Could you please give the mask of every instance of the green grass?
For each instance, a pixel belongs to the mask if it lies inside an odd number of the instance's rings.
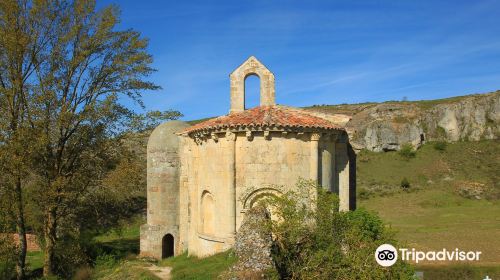
[[[434,143],[428,143],[419,149],[414,158],[405,158],[396,152],[378,153],[363,150],[357,157],[357,182],[360,199],[375,195],[385,195],[400,191],[399,186],[402,179],[406,177],[409,181],[413,188],[421,189],[426,188],[446,188],[453,192],[465,184],[478,183],[484,185],[485,190],[484,197],[500,198],[500,155],[500,141],[491,140],[476,142],[459,142],[447,144],[444,151],[434,149]]]
[[[485,94],[474,94],[470,95],[457,96],[441,99],[423,100],[411,101],[408,103],[413,103],[420,107],[422,109],[429,109],[437,105],[443,104],[447,104],[461,101],[462,100],[471,97],[478,96],[482,96]]]
[[[195,120],[187,121],[188,124],[193,125],[209,120],[215,117],[210,117],[208,118],[199,119]]]
[[[118,240],[123,239],[134,239],[139,238],[140,234],[140,225],[147,223],[142,217],[136,217],[129,222],[104,234],[98,236],[93,240],[100,242],[106,242]]]
[[[136,279],[139,280],[157,280],[161,278],[156,277],[153,273],[146,268],[147,264],[142,261],[138,260],[123,260],[113,265],[105,266],[97,266],[91,273],[91,279],[108,280]]]
[[[139,252],[140,225],[145,223],[144,219],[137,217],[132,221],[95,238],[94,239],[104,254],[97,259],[94,269],[89,273],[92,279],[113,280],[128,279],[155,280],[159,278],[146,268],[151,264],[136,258]],[[81,273],[85,274],[86,272],[84,268]]]
[[[363,207],[376,212],[397,232],[397,238],[409,247],[425,251],[429,250],[454,249],[482,251],[480,262],[464,264],[455,263],[424,264],[417,266],[417,270],[421,269],[425,271],[424,279],[464,279],[460,276],[473,277],[469,279],[482,279],[477,277],[487,272],[497,276],[500,269],[500,204],[499,195],[500,141],[482,141],[480,142],[461,142],[447,144],[444,150],[437,150],[431,142],[418,150],[414,158],[404,159],[396,152],[382,153],[375,153],[364,151],[358,155],[357,175],[359,196],[358,207]],[[468,184],[482,184],[485,193],[471,198],[459,192],[461,185]],[[399,186],[405,176],[411,184],[410,191],[402,190]],[[445,275],[461,275],[451,278]]]
[[[116,259],[131,257],[140,253],[140,249],[139,245],[140,241],[140,226],[145,223],[145,219],[138,217],[134,218],[134,219],[118,228],[116,228],[102,235],[95,237],[94,240],[103,252],[105,254],[113,255]]]
[[[159,265],[172,267],[172,279],[175,280],[187,279],[192,280],[203,280],[216,279],[218,275],[229,268],[236,260],[236,259],[230,250],[226,252],[221,253],[208,257],[204,258],[190,257],[185,253],[176,257],[166,259],[161,261]]]
[[[461,197],[445,190],[427,190],[410,193],[399,193],[391,196],[377,197],[360,202],[360,206],[376,211],[379,215],[397,231],[397,238],[409,247],[421,250],[439,250],[446,248],[451,250],[458,248],[465,250],[482,251],[480,264],[488,265],[493,264],[500,265],[500,215],[500,203],[497,201],[473,200]]]
[[[44,255],[43,251],[38,251],[34,252],[28,252],[27,255],[26,259],[27,265],[29,268],[29,270],[35,270],[43,268],[44,260]]]

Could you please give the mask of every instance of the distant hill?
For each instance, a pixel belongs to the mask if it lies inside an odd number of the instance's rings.
[[[427,141],[440,140],[451,142],[467,140],[474,141],[485,139],[498,139],[500,132],[500,91],[490,93],[461,96],[444,99],[416,101],[389,101],[381,103],[373,103],[330,105],[314,105],[303,109],[326,114],[344,114],[353,118],[347,123],[346,128],[350,137],[351,143],[356,150],[367,149],[373,151],[380,151],[399,150],[402,144],[409,143],[416,147]]]

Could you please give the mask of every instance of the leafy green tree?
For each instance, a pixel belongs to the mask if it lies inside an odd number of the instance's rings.
[[[25,1],[5,0],[0,2],[0,153],[0,167],[3,177],[0,186],[12,195],[11,200],[13,210],[10,214],[14,215],[15,225],[19,238],[19,243],[17,265],[17,279],[23,279],[24,273],[26,250],[26,230],[24,210],[25,204],[23,197],[23,189],[26,182],[26,178],[29,174],[31,144],[34,139],[34,135],[31,131],[30,116],[28,105],[34,86],[35,72],[37,63],[36,58],[41,56],[50,39],[50,35],[54,31],[53,18],[47,15],[55,13],[54,1]]]
[[[58,244],[65,244],[68,236],[78,236],[83,223],[77,215],[85,212],[94,193],[103,192],[106,186],[102,183],[108,172],[118,165],[120,134],[129,129],[142,130],[154,125],[155,121],[176,118],[181,114],[175,111],[155,112],[145,116],[136,116],[119,104],[120,97],[128,97],[141,105],[142,91],[160,88],[145,79],[155,70],[151,68],[152,56],[146,52],[148,41],[132,30],[117,31],[119,12],[115,6],[107,6],[100,10],[95,10],[95,1],[81,0],[54,1],[46,0],[6,0],[0,2],[0,105],[1,115],[0,148],[2,169],[9,175],[8,180],[2,180],[2,188],[8,188],[14,195],[16,223],[21,242],[18,264],[18,279],[24,275],[25,239],[23,187],[29,183],[31,198],[38,210],[36,214],[42,221],[40,228],[44,245],[45,260],[43,272],[45,276],[53,275],[56,266]]]
[[[37,150],[37,170],[40,177],[41,194],[37,200],[43,210],[44,220],[45,258],[44,275],[51,275],[54,265],[55,251],[59,228],[64,229],[63,221],[70,225],[67,217],[71,217],[78,208],[78,204],[87,191],[99,185],[108,159],[113,156],[113,144],[108,140],[116,129],[113,125],[119,122],[124,116],[123,109],[118,103],[118,97],[122,95],[127,96],[140,103],[141,91],[159,89],[156,85],[143,79],[154,71],[150,66],[152,58],[146,51],[147,41],[134,31],[114,31],[118,19],[118,10],[113,5],[95,12],[95,1],[74,1],[60,5],[61,11],[56,15],[58,26],[49,45],[50,50],[46,59],[40,61],[36,68],[39,87],[35,95],[37,102],[33,112],[35,127],[41,148]]]
[[[374,256],[377,247],[382,244],[387,243],[397,246],[393,233],[389,231],[379,217],[374,214],[362,209],[349,212],[339,212],[338,197],[309,181],[299,181],[296,192],[290,191],[278,197],[272,197],[262,201],[272,212],[273,219],[268,223],[274,239],[274,246],[272,254],[282,279],[353,279],[353,275],[357,279],[413,279],[413,269],[406,263],[399,261],[390,268],[381,267],[376,262]],[[316,194],[311,195],[311,190],[317,190]]]

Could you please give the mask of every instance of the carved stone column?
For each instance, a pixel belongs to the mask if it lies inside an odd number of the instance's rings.
[[[337,140],[336,147],[336,164],[338,175],[339,181],[338,185],[339,191],[339,207],[341,211],[349,211],[349,195],[350,191],[349,170],[349,160],[347,148],[347,141],[346,137],[342,136]]]
[[[330,141],[325,142],[320,150],[321,156],[321,168],[320,166],[321,174],[321,184],[326,190],[331,191],[333,190],[333,180],[335,169],[333,162],[334,155],[332,155],[334,148],[334,144]],[[328,141],[329,139],[331,137],[328,137]]]
[[[311,134],[310,145],[310,149],[311,153],[310,160],[310,179],[315,181],[318,182],[318,173],[319,165],[318,167],[319,161],[319,151],[318,149],[319,145],[319,140],[321,136],[319,133],[313,133]]]
[[[235,239],[236,229],[236,187],[235,183],[236,179],[236,159],[235,155],[236,149],[235,150],[236,138],[236,134],[227,130],[226,134],[227,146],[228,146],[227,153],[228,158],[227,160],[227,164],[228,192],[229,196],[228,205],[228,229],[227,236],[230,243],[233,244]]]

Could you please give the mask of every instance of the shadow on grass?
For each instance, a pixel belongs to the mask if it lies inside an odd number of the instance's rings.
[[[199,258],[187,255],[187,253],[160,261],[159,265],[172,267],[172,275],[173,279],[197,280],[212,279],[216,279],[222,272],[226,271],[229,267],[235,263],[236,258],[231,250],[203,258]]]
[[[116,258],[124,258],[130,255],[138,255],[140,251],[140,243],[139,238],[125,238],[123,239],[118,239],[110,241],[102,242],[98,242],[97,245],[104,254],[112,255]]]

